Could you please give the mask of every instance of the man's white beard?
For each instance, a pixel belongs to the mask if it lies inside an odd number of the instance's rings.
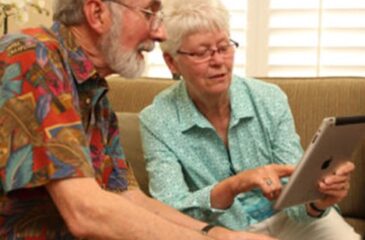
[[[138,56],[139,54],[137,50],[133,51],[128,51],[124,50],[120,43],[121,35],[122,34],[120,30],[121,28],[120,24],[124,24],[120,21],[113,21],[113,24],[109,32],[101,38],[100,47],[103,55],[110,69],[114,72],[126,78],[135,78],[141,76],[144,70],[145,66],[145,61]]]

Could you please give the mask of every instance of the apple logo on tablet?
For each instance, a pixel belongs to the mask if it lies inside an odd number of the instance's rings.
[[[330,159],[324,161],[321,167],[322,171],[323,170],[327,169],[330,165],[332,161],[332,157],[328,158]]]

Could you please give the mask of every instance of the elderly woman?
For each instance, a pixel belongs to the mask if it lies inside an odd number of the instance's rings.
[[[349,186],[349,176],[355,166],[349,162],[339,167],[334,175],[329,176],[319,183],[319,188],[327,197],[312,203],[289,208],[275,215],[271,201],[277,198],[282,188],[282,178],[291,175],[302,151],[286,96],[278,87],[258,80],[232,76],[234,53],[238,45],[229,35],[229,13],[219,0],[167,0],[165,5],[167,40],[161,44],[165,61],[173,75],[182,76],[182,80],[156,97],[152,105],[146,108],[141,114],[141,125],[145,154],[150,180],[150,193],[156,198],[196,218],[234,229],[247,229],[251,231],[266,233],[280,239],[361,239],[331,206],[337,203],[347,194]]]

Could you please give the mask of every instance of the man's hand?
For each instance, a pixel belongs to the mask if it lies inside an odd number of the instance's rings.
[[[232,231],[218,226],[213,228],[209,231],[208,236],[218,240],[278,240],[276,239],[266,235],[260,234],[251,233],[242,231]]]

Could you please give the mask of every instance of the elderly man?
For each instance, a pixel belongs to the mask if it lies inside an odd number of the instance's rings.
[[[77,238],[138,240],[143,239],[237,239],[272,239],[267,237],[231,231],[223,228],[210,226],[186,216],[145,196],[138,191],[127,191],[126,166],[120,142],[116,118],[106,96],[108,87],[104,77],[114,72],[126,77],[137,77],[143,70],[143,52],[152,50],[156,41],[163,41],[166,37],[162,24],[161,2],[156,0],[136,0],[132,1],[114,0],[59,0],[55,2],[54,18],[55,22],[51,29],[40,28],[26,29],[19,33],[3,37],[0,42],[0,217],[0,239],[73,239]]]

